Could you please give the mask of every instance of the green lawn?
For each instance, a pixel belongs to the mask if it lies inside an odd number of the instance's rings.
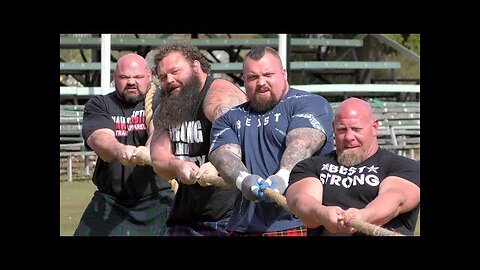
[[[90,201],[96,188],[93,184],[91,180],[86,180],[82,181],[75,181],[71,182],[61,181],[60,184],[60,236],[71,236],[76,228],[85,208]],[[415,236],[420,235],[420,214],[419,216],[415,232]]]
[[[61,181],[60,184],[60,236],[72,236],[86,207],[90,201],[96,188],[90,179],[86,181],[75,181],[71,182]]]

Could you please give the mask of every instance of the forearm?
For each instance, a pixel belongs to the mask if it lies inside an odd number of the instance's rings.
[[[87,143],[101,159],[107,162],[111,162],[117,160],[118,156],[119,148],[124,146],[114,137],[113,130],[110,135],[110,130],[97,130],[88,137]]]
[[[243,163],[241,159],[241,151],[239,145],[232,145],[228,144],[221,146],[209,155],[209,160],[215,167],[219,171],[222,178],[226,181],[233,185],[236,185],[236,180],[240,175],[242,173],[247,173],[247,168]]]
[[[379,225],[383,225],[390,221],[393,218],[397,216],[401,213],[401,207],[405,202],[406,198],[403,193],[398,191],[393,190],[391,191],[385,192],[379,195],[363,209],[361,210],[362,214],[364,220],[371,223]]]
[[[324,214],[325,206],[322,205],[320,201],[313,197],[308,194],[296,194],[290,197],[288,201],[288,206],[292,213],[293,213],[302,220],[307,227],[311,228],[315,228],[325,223],[324,221],[325,219]]]
[[[149,146],[150,150],[150,156],[153,168],[156,173],[166,179],[170,179],[177,178],[180,165],[184,162],[175,156],[172,151],[172,144],[169,135],[168,129],[164,128],[159,119],[159,110],[155,110],[154,118],[151,122],[153,126],[151,133],[151,135],[147,141],[147,145]]]
[[[325,135],[321,131],[311,128],[298,128],[291,131],[287,134],[286,147],[282,157],[280,165],[280,169],[285,169],[289,171],[300,161],[312,156],[324,143],[325,139]]]
[[[182,165],[185,161],[179,159],[173,155],[169,154],[165,155],[166,154],[151,154],[152,166],[155,172],[159,175],[166,179],[173,179],[178,177],[178,173]]]

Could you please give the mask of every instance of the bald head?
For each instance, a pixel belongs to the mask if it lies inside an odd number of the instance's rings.
[[[148,66],[147,61],[140,55],[133,53],[129,53],[119,58],[117,62],[114,74],[115,80],[115,87],[119,98],[128,103],[136,103],[145,98],[146,93],[149,89],[152,77],[152,73]]]
[[[141,56],[137,54],[133,53],[129,53],[119,58],[117,62],[115,71],[117,74],[119,70],[124,70],[130,68],[136,68],[139,70],[144,70],[145,73],[149,69],[147,61]]]
[[[333,125],[335,134],[336,148],[339,164],[346,166],[354,166],[359,164],[374,154],[375,154],[378,148],[377,136],[378,126],[378,120],[374,119],[372,110],[368,103],[358,98],[348,98],[339,105],[335,112]]]
[[[335,112],[335,119],[348,118],[364,119],[369,121],[373,119],[373,113],[371,108],[369,104],[365,101],[361,99],[357,98],[348,98],[339,104]]]

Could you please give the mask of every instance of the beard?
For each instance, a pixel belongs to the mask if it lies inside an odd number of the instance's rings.
[[[267,99],[261,98],[259,98],[256,94],[250,101],[250,105],[252,109],[256,112],[261,113],[263,113],[270,110],[276,106],[280,101],[280,99],[277,99],[272,93]]]
[[[160,102],[158,107],[160,120],[166,128],[176,126],[188,120],[192,120],[196,112],[197,106],[200,100],[200,93],[201,82],[199,76],[193,73],[191,77],[183,86],[178,95],[174,96],[171,91],[166,91],[162,90],[160,94]]]
[[[139,92],[134,93],[130,93],[126,91],[120,92],[121,91],[117,91],[117,94],[120,99],[125,102],[131,104],[135,104],[142,100],[144,100],[146,96],[146,94],[143,94]]]
[[[348,167],[357,165],[361,163],[365,160],[364,155],[362,149],[358,148],[356,149],[346,150],[340,151],[342,152],[337,152],[338,158],[338,162],[342,165]]]

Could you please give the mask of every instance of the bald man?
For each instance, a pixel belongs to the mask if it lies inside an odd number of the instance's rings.
[[[166,230],[165,224],[170,207],[173,202],[174,194],[171,190],[168,182],[156,175],[152,167],[145,165],[145,160],[141,156],[149,156],[149,151],[150,136],[153,132],[153,124],[147,123],[145,115],[145,96],[151,85],[152,73],[143,57],[133,53],[122,56],[118,61],[114,73],[115,91],[108,94],[94,97],[85,104],[82,132],[86,148],[94,150],[98,157],[92,181],[97,187],[92,199],[86,209],[74,234],[76,236],[131,236],[140,235],[163,236]]]
[[[372,110],[368,103],[358,98],[349,98],[341,103],[335,111],[333,126],[335,135],[336,149],[326,156],[320,156],[309,158],[298,163],[292,170],[286,195],[288,207],[303,221],[308,228],[307,236],[356,235],[361,233],[345,225],[344,218],[348,217],[378,225],[405,235],[414,235],[420,201],[420,166],[418,162],[393,153],[379,147],[377,139],[378,127],[378,120],[374,118]]]

